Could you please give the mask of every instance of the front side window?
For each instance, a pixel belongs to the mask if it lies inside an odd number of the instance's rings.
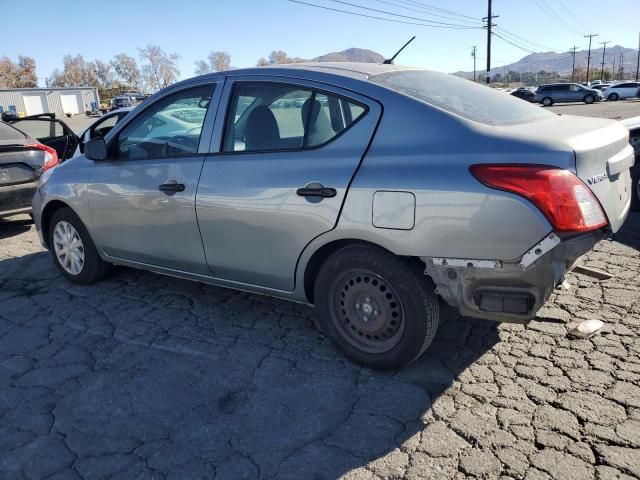
[[[203,85],[174,93],[153,104],[134,119],[119,135],[116,144],[116,157],[124,159],[140,159],[187,156],[197,154],[202,129],[214,89],[214,85]]]
[[[28,120],[21,120],[15,123],[17,128],[39,141],[45,141],[65,136],[64,128],[58,121],[46,119],[30,119]]]
[[[283,84],[239,82],[234,89],[227,115],[224,143],[224,152],[295,150],[319,146],[333,139],[349,127],[367,111],[365,107],[352,101],[335,95],[318,92],[311,88]]]

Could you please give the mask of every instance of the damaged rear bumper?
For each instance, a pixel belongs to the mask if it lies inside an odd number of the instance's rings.
[[[603,232],[598,230],[584,234],[563,238],[554,233],[550,234],[519,259],[507,262],[496,260],[451,259],[427,257],[421,258],[425,265],[425,273],[431,277],[436,285],[438,294],[451,305],[459,309],[461,315],[504,322],[525,323],[533,318],[558,285],[563,282],[565,274],[575,265],[580,257],[592,249],[603,236]]]

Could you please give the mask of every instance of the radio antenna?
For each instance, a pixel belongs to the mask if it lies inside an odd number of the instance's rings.
[[[417,37],[413,36],[410,40],[403,45],[390,59],[385,59],[382,64],[393,64],[393,62],[400,53]]]

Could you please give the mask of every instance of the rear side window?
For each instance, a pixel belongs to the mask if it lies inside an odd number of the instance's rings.
[[[0,142],[7,143],[13,141],[23,141],[26,139],[26,135],[18,130],[7,124],[0,121]]]
[[[338,96],[295,85],[276,84],[263,82],[239,82],[234,88],[227,116],[224,141],[224,152],[259,152],[289,150],[297,150],[319,146],[331,141],[355,123],[366,111],[366,107],[355,102]]]
[[[375,75],[370,77],[370,81],[431,105],[473,121],[490,125],[507,125],[531,122],[555,115],[510,95],[470,81],[450,75],[435,72],[415,70],[400,70]]]

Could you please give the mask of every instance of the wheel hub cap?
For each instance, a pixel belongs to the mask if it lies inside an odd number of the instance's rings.
[[[53,245],[56,256],[60,264],[65,271],[73,275],[77,275],[82,271],[85,261],[85,255],[83,243],[76,229],[69,223],[65,221],[61,221],[56,224],[53,234]]]
[[[337,316],[335,322],[346,338],[350,342],[362,349],[373,352],[382,352],[388,350],[397,344],[404,328],[402,309],[400,299],[390,285],[382,278],[374,273],[362,270],[353,270],[344,274],[338,281],[336,290],[339,308],[336,312]]]

